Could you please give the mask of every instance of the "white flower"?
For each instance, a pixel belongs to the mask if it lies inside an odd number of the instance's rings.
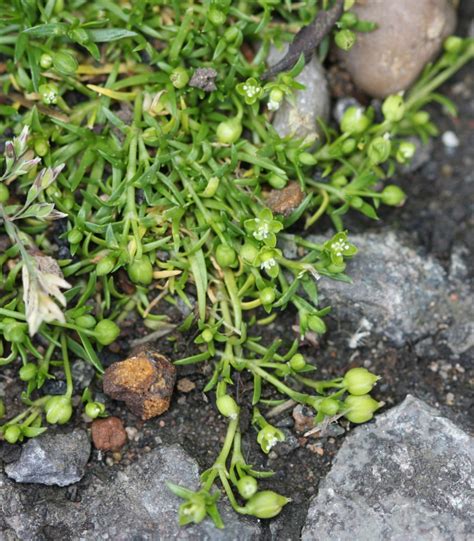
[[[268,110],[273,111],[275,111],[279,109],[281,103],[270,99],[267,104]]]
[[[261,263],[260,268],[263,270],[268,270],[275,266],[276,264],[276,260],[273,258],[271,258],[266,260]]]
[[[254,232],[253,234],[254,238],[260,241],[262,241],[268,237],[270,233],[269,228],[269,224],[265,221],[259,220],[261,219],[256,219],[257,228]]]
[[[350,248],[349,244],[342,240],[334,241],[331,245],[331,249],[335,251],[338,257],[342,256],[343,252],[344,252]]]

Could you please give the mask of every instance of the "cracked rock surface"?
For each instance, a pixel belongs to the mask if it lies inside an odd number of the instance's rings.
[[[330,539],[334,541],[357,540],[372,541],[387,540],[400,541],[409,539],[466,541],[474,538],[474,440],[436,410],[409,394],[403,403],[377,418],[375,423],[359,427],[345,441],[337,455],[330,472],[320,487],[318,495],[312,500],[302,535],[302,541]]]

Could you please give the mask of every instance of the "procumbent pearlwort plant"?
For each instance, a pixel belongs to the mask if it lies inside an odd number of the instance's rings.
[[[318,301],[318,280],[346,280],[346,262],[358,252],[344,227],[343,216],[352,209],[376,220],[379,205],[402,205],[405,195],[397,185],[385,183],[399,164],[407,163],[416,152],[411,135],[424,141],[438,132],[423,107],[434,100],[454,114],[452,103],[437,93],[437,88],[474,55],[473,39],[448,38],[442,56],[425,70],[415,85],[404,95],[388,96],[379,110],[349,107],[337,127],[323,125],[324,142],[279,137],[271,123],[273,113],[301,87],[295,80],[315,46],[323,59],[333,35],[338,46],[350,49],[359,31],[371,31],[372,23],[358,20],[347,2],[314,1],[295,4],[270,0],[256,2],[139,0],[132,2],[50,0],[46,2],[13,0],[0,5],[0,53],[3,59],[0,130],[6,142],[0,181],[0,230],[10,240],[0,237],[0,366],[19,362],[18,378],[25,383],[23,412],[5,417],[5,404],[0,400],[1,435],[10,444],[37,436],[47,428],[42,423],[66,423],[71,418],[73,387],[71,361],[84,358],[101,374],[100,350],[118,339],[121,323],[135,311],[155,339],[173,331],[163,303],[184,303],[191,311],[177,330],[198,329],[193,355],[176,361],[176,365],[210,362],[214,370],[204,392],[214,391],[218,410],[229,422],[223,446],[213,466],[202,474],[202,486],[198,493],[172,484],[170,489],[185,500],[179,511],[179,523],[201,522],[208,514],[219,527],[223,526],[216,504],[219,492],[212,489],[219,481],[235,511],[261,518],[275,517],[289,499],[258,487],[258,480],[272,473],[255,471],[242,454],[239,421],[240,407],[233,394],[236,373],[247,372],[253,381],[252,418],[261,450],[266,453],[285,436],[265,418],[267,409],[289,399],[314,409],[316,424],[343,416],[353,423],[367,422],[381,405],[369,395],[378,377],[361,367],[350,370],[342,377],[323,382],[309,377],[314,369],[298,351],[300,339],[284,349],[281,340],[268,344],[262,336],[281,311],[291,306],[297,312],[299,336],[325,333],[324,317],[330,309]],[[327,23],[323,33],[309,34],[308,42],[294,46],[276,68],[265,73],[269,46],[292,40],[299,28],[312,22],[317,14]],[[306,239],[303,230],[314,227],[325,214],[332,220],[336,233],[319,245]],[[43,384],[63,370],[67,391],[61,396],[42,395]],[[269,192],[288,198],[290,187],[298,202],[280,212],[268,204]],[[90,419],[106,414],[87,388],[82,401]],[[120,286],[119,273],[127,272],[135,287],[126,291]],[[299,259],[286,257],[283,246],[290,243],[298,248]],[[271,401],[262,399],[263,386],[274,388]]]

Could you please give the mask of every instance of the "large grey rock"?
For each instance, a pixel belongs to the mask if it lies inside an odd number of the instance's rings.
[[[38,437],[27,441],[18,460],[7,465],[5,469],[6,474],[17,482],[24,483],[37,483],[47,485],[53,485],[66,486],[79,481],[83,477],[91,449],[89,437],[84,430],[79,429],[67,434],[59,434],[49,431]]]
[[[427,62],[433,59],[441,48],[444,39],[454,31],[456,23],[456,12],[450,0],[396,0],[358,0],[353,10],[359,18],[377,23],[378,28],[372,32],[358,33],[356,43],[349,51],[345,52],[339,49],[338,54],[358,87],[372,96],[383,97],[406,89],[415,81]]]
[[[318,117],[327,122],[330,112],[330,97],[324,69],[317,58],[313,57],[296,78],[297,82],[305,85],[305,89],[294,91],[292,98],[284,100],[281,106],[275,113],[272,124],[282,138],[291,135],[299,138],[303,138],[308,142],[314,142],[321,137],[321,129],[318,123]],[[280,50],[272,48],[267,61],[269,65],[274,65],[283,57],[287,50],[287,45]]]
[[[302,541],[321,540],[342,541],[404,541],[408,540],[427,541],[466,541],[474,538],[474,440],[435,410],[409,395],[402,404],[377,418],[375,423],[359,427],[346,440],[339,451],[331,470],[311,504],[302,534]]]
[[[66,539],[70,541],[105,539],[117,541],[139,540],[144,541],[156,541],[176,539],[185,540],[227,540],[231,539],[248,540],[258,539],[261,533],[259,524],[235,514],[223,500],[219,507],[226,526],[224,530],[218,530],[207,518],[202,524],[179,528],[177,520],[177,510],[182,501],[168,490],[165,483],[169,481],[196,490],[199,485],[199,475],[197,463],[187,455],[179,445],[172,445],[155,449],[109,479],[102,480],[108,473],[92,477],[84,490],[80,489],[80,501],[73,503],[57,493],[53,494],[46,489],[38,495],[35,505],[24,503],[25,497],[15,485],[0,474],[0,532],[13,531],[20,541],[38,540],[47,525],[51,538]]]
[[[322,300],[333,307],[332,314],[338,319],[350,323],[354,333],[362,317],[369,322],[368,328],[376,334],[382,335],[399,347],[409,340],[416,340],[428,335],[436,334],[439,324],[453,319],[464,324],[474,320],[474,305],[471,292],[467,291],[457,303],[453,302],[449,295],[450,283],[444,270],[436,260],[417,251],[402,243],[394,233],[352,235],[349,240],[359,248],[359,253],[348,263],[346,271],[354,283],[349,284],[322,277],[319,283]],[[310,236],[309,240],[320,243],[326,240],[319,236]],[[464,345],[457,346],[464,351]]]

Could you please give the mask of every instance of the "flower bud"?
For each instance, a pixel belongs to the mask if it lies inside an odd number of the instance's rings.
[[[46,70],[50,68],[51,67],[53,63],[53,59],[51,55],[47,53],[43,53],[40,58],[40,66],[41,68]]]
[[[105,276],[112,272],[116,264],[116,258],[109,254],[101,259],[97,264],[96,269],[97,276]]]
[[[147,127],[142,133],[142,137],[145,144],[146,145],[153,146],[158,144],[160,140],[160,136],[156,128],[152,127]]]
[[[212,24],[216,26],[220,26],[224,24],[227,18],[225,13],[221,10],[214,6],[211,6],[208,10],[207,17],[208,19]]]
[[[11,444],[15,444],[19,439],[21,435],[21,430],[19,426],[17,425],[9,425],[4,432],[4,438],[7,442]]]
[[[237,483],[237,488],[239,493],[242,498],[247,499],[251,498],[257,491],[258,487],[257,479],[248,475],[241,478]]]
[[[402,206],[406,198],[406,194],[398,186],[394,185],[389,185],[384,188],[381,194],[381,199],[384,204],[390,206]]]
[[[120,329],[112,320],[102,319],[96,326],[94,330],[94,334],[97,341],[102,345],[106,346],[113,343],[120,333]]]
[[[148,257],[145,254],[141,259],[137,259],[128,265],[127,269],[128,275],[130,279],[133,283],[145,285],[151,284],[153,277],[153,267]]]
[[[240,119],[235,117],[228,120],[222,121],[217,127],[216,133],[218,142],[224,144],[232,144],[236,142],[240,137],[242,132],[242,125]]]
[[[336,174],[331,180],[331,185],[335,186],[336,187],[343,187],[347,185],[348,184],[348,180],[346,176],[340,174]]]
[[[346,28],[350,28],[356,25],[358,21],[358,17],[357,16],[354,12],[350,11],[346,11],[341,17],[339,21],[339,22],[342,26]]]
[[[382,404],[373,399],[370,395],[363,395],[357,396],[351,395],[346,398],[344,404],[344,408],[348,410],[344,415],[345,418],[354,423],[358,424],[366,422],[373,418],[374,412],[381,407]]]
[[[229,43],[234,43],[236,47],[237,46],[241,46],[240,45],[243,39],[243,35],[241,30],[238,27],[234,26],[230,26],[225,32],[223,38]]]
[[[269,305],[273,303],[275,301],[276,295],[274,288],[270,287],[265,288],[259,292],[259,297],[263,305]]]
[[[363,367],[358,367],[349,370],[345,375],[343,379],[343,383],[347,390],[352,395],[364,395],[370,392],[375,384],[380,378]]]
[[[339,410],[339,401],[334,398],[327,397],[320,401],[317,409],[326,415],[333,416],[337,414]]]
[[[284,95],[283,91],[278,88],[273,88],[275,89],[272,89],[269,95],[269,100],[276,103],[280,103],[283,99]]]
[[[403,97],[401,95],[396,94],[387,97],[382,105],[382,112],[386,120],[390,122],[396,122],[400,121],[403,117],[405,113],[405,105]]]
[[[75,319],[75,324],[79,327],[83,329],[90,329],[94,328],[97,324],[95,317],[90,314],[85,314],[80,316]]]
[[[265,519],[272,518],[279,514],[283,507],[285,505],[291,500],[270,490],[265,490],[267,491],[258,492],[250,498],[244,508],[245,513],[260,518]]]
[[[464,43],[463,39],[457,36],[449,36],[444,42],[443,46],[446,52],[452,53],[456,53],[460,52],[462,48]]]
[[[36,365],[32,363],[27,363],[20,368],[19,372],[19,376],[21,380],[26,382],[34,379],[36,376],[38,370],[37,365]]]
[[[287,183],[287,179],[280,176],[274,173],[271,173],[268,179],[268,184],[269,182],[270,186],[276,189],[281,189],[285,187]]]
[[[334,37],[335,42],[338,47],[345,51],[347,51],[351,49],[355,43],[356,39],[356,36],[354,32],[348,29],[344,29],[337,32]]]
[[[237,256],[235,250],[231,246],[224,244],[219,244],[216,249],[215,255],[217,263],[222,267],[230,267],[235,265],[237,261]]]
[[[3,333],[5,340],[12,343],[21,344],[25,340],[26,336],[26,325],[13,319],[8,318],[4,320],[4,326]]]
[[[342,144],[341,148],[342,152],[346,155],[351,153],[355,150],[356,146],[356,140],[352,138],[350,138],[345,140]]]
[[[414,124],[417,125],[424,125],[429,122],[430,118],[430,116],[428,112],[424,111],[419,111],[414,114],[412,119]]]
[[[238,416],[240,409],[234,399],[229,395],[224,395],[217,398],[216,405],[220,413],[225,417],[229,418],[234,419]]]
[[[290,368],[296,372],[298,372],[302,370],[306,367],[306,363],[304,358],[302,354],[298,353],[294,355],[293,355],[289,362]]]
[[[344,133],[355,134],[361,134],[368,128],[370,124],[370,120],[364,112],[362,108],[355,106],[351,106],[345,111],[340,124],[341,129]]]
[[[9,199],[9,191],[7,187],[2,183],[0,185],[0,204],[7,202]]]
[[[325,333],[327,329],[326,325],[322,319],[318,316],[314,314],[310,314],[312,315],[309,315],[307,320],[308,326],[310,330],[319,334],[321,334]]]
[[[49,147],[49,143],[47,139],[43,137],[37,137],[34,141],[34,150],[37,156],[43,157],[48,153]]]
[[[67,423],[70,419],[72,415],[72,405],[70,397],[64,395],[62,396],[54,396],[49,399],[46,403],[44,407],[46,414],[46,419],[48,423],[53,424],[63,424]]]
[[[172,83],[175,88],[180,89],[185,88],[189,81],[189,75],[185,68],[180,66],[173,70],[173,71],[170,75],[170,79]]]
[[[208,328],[206,330],[205,328],[201,335],[202,338],[205,343],[209,343],[213,341],[214,337],[214,333]]]
[[[391,150],[391,143],[389,139],[385,137],[379,136],[373,139],[369,144],[367,149],[367,153],[370,160],[373,164],[380,164],[384,162],[389,158]]]
[[[95,419],[96,418],[100,415],[104,413],[105,409],[105,405],[101,403],[97,402],[90,402],[86,404],[85,408],[85,412],[87,416],[91,419]]]

